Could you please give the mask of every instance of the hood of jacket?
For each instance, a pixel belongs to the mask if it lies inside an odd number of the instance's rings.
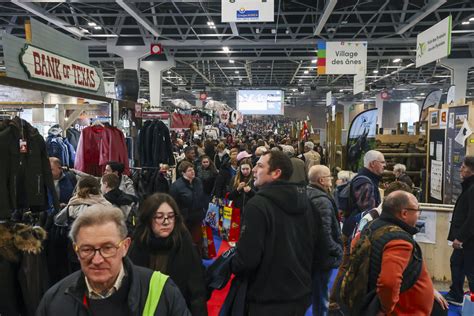
[[[474,184],[474,175],[472,176],[471,176],[463,180],[463,182],[461,183],[463,191],[467,190],[470,186]]]
[[[63,131],[61,127],[57,124],[55,125],[53,125],[48,131],[48,136],[52,136],[54,137],[59,136],[61,135]]]
[[[121,206],[126,205],[130,205],[136,201],[136,199],[134,196],[127,194],[119,189],[117,188],[116,188],[103,195],[105,196],[104,197],[104,198],[114,205]]]
[[[309,206],[305,185],[301,185],[296,183],[292,183],[285,181],[276,181],[263,186],[260,188],[257,194],[265,197],[272,201],[274,205],[278,205],[285,213],[297,215],[298,214],[302,214],[306,212]]]

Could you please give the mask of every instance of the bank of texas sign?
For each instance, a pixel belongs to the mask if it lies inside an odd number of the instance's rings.
[[[90,91],[98,91],[101,82],[101,78],[97,72],[96,68],[90,65],[75,61],[34,46],[27,44],[22,50],[20,56],[20,63],[30,79],[38,80]]]

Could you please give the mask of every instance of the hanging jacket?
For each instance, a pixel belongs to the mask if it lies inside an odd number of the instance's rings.
[[[16,172],[18,168],[19,152],[19,141],[18,130],[12,121],[8,120],[4,121],[0,121],[0,152],[2,153],[0,156],[0,202],[0,220],[5,220],[10,218],[11,212],[12,210],[17,208]]]
[[[154,167],[159,167],[160,163],[171,165],[175,165],[175,161],[173,153],[169,130],[163,122],[159,120],[155,120],[151,121],[146,121],[141,129],[140,129],[137,143],[139,147],[139,158],[141,166]]]
[[[77,150],[77,148],[81,132],[76,129],[72,127],[71,127],[66,130],[66,138],[67,138],[69,143],[73,146],[74,150]]]
[[[57,195],[54,188],[54,184],[44,139],[39,133],[37,129],[33,127],[27,122],[19,118],[14,118],[13,121],[20,131],[17,141],[19,143],[21,137],[25,138],[27,145],[27,153],[19,153],[19,164],[16,175],[17,207],[25,209],[30,208],[37,211],[48,210],[48,190],[54,191],[53,196],[53,204],[56,210],[59,210],[59,203]]]

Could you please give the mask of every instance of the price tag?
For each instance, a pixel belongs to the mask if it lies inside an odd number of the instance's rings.
[[[28,152],[27,141],[23,139],[20,139],[19,143],[20,149],[20,153],[26,153]]]

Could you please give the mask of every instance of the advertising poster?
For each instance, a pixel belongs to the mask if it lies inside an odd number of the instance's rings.
[[[425,211],[423,210],[420,215],[416,225],[420,232],[415,235],[415,239],[417,242],[424,243],[436,244],[436,232],[437,216],[436,212],[432,211]]]
[[[348,168],[354,172],[357,172],[363,165],[363,156],[368,151],[375,148],[375,142],[377,118],[377,108],[373,108],[360,113],[354,118],[349,129],[347,145],[347,154]]]
[[[455,141],[456,137],[459,133],[463,126],[464,120],[468,118],[468,106],[449,107],[448,116],[448,122],[446,130],[446,144],[445,148],[446,152],[446,162],[444,188],[444,204],[455,204],[456,201],[462,190],[461,185],[460,168],[463,160],[466,154],[466,147]]]
[[[442,90],[433,90],[426,96],[423,102],[423,104],[421,108],[419,121],[423,121],[427,119],[428,112],[428,108],[433,107],[437,108],[439,105],[442,94]]]
[[[433,160],[431,164],[430,183],[430,196],[438,200],[442,200],[442,185],[443,165],[443,161]]]

